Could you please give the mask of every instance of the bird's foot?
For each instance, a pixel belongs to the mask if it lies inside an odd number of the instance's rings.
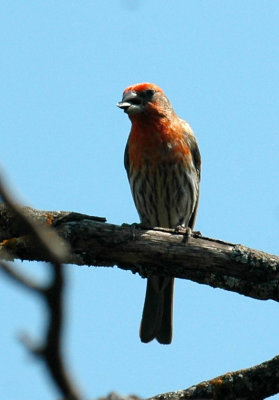
[[[193,232],[191,228],[189,227],[187,227],[185,233],[185,237],[186,235],[189,240],[193,235]]]
[[[187,244],[188,242],[189,244],[190,240],[193,236],[193,232],[191,228],[189,227],[186,228],[184,227],[182,232],[180,229],[179,233],[183,233],[183,243]]]
[[[183,225],[177,225],[175,229],[175,233],[181,234],[185,234],[188,228],[184,228],[186,227]]]

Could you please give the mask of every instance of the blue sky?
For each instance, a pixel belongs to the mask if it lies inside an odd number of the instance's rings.
[[[250,0],[174,1],[145,0],[87,1],[15,1],[0,1],[0,22],[1,60],[0,64],[1,148],[1,164],[13,188],[23,203],[39,209],[54,210],[68,210],[107,217],[108,221],[116,224],[138,222],[138,217],[132,199],[123,164],[123,154],[130,127],[129,118],[114,105],[121,99],[124,88],[133,83],[149,81],[161,86],[170,99],[177,113],[191,124],[197,136],[203,160],[201,199],[196,228],[205,235],[242,244],[278,255],[279,196],[278,183],[279,110],[278,81],[279,51],[279,3],[275,1]],[[138,334],[146,282],[138,276],[116,269],[67,266],[68,278],[65,339],[65,350],[74,375],[86,395],[92,398],[105,395],[112,390],[146,397],[168,391],[178,390],[226,372],[260,363],[278,354],[278,305],[271,301],[262,302],[231,293],[186,281],[176,281],[174,339],[169,347],[154,342],[145,345],[140,342]],[[57,398],[57,393],[49,383],[42,366],[29,356],[18,340],[18,334],[25,331],[37,340],[44,325],[44,310],[38,301],[0,277],[1,303],[0,307],[1,329],[0,397],[13,400],[32,399],[48,400]],[[18,262],[18,267],[39,279],[46,277],[48,268],[44,264]]]

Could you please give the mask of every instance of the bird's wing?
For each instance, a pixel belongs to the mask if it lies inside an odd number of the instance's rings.
[[[128,151],[129,145],[129,138],[128,140],[125,148],[124,157],[124,165],[129,179],[129,171],[130,163]]]
[[[183,125],[185,130],[185,139],[190,148],[193,162],[196,171],[197,181],[198,192],[197,194],[196,203],[191,217],[189,221],[188,225],[192,230],[194,227],[198,209],[199,199],[200,188],[201,170],[201,157],[198,145],[196,139],[192,130],[189,124],[185,121],[183,121]]]

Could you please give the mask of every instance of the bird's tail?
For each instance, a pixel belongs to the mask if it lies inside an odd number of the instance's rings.
[[[147,343],[156,338],[160,344],[170,344],[172,339],[172,320],[174,280],[173,278],[165,277],[154,277],[156,276],[148,278],[147,284],[146,294],[140,330],[140,338],[142,342]]]

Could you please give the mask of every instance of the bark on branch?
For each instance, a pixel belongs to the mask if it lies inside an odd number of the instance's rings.
[[[279,298],[279,256],[272,255],[240,245],[203,237],[198,232],[190,236],[184,231],[179,232],[169,229],[156,228],[151,230],[146,230],[134,225],[126,225],[120,226],[106,223],[104,218],[68,212],[42,211],[28,207],[24,207],[24,212],[37,222],[54,227],[58,234],[71,245],[72,255],[64,262],[82,265],[89,265],[110,267],[116,265],[120,268],[137,273],[144,277],[151,275],[165,275],[190,280],[231,291],[262,300],[272,299],[278,302]],[[3,203],[0,207],[0,258],[7,258],[7,250],[15,259],[28,260],[49,261],[47,255],[40,251],[23,227],[17,221],[13,214]]]

